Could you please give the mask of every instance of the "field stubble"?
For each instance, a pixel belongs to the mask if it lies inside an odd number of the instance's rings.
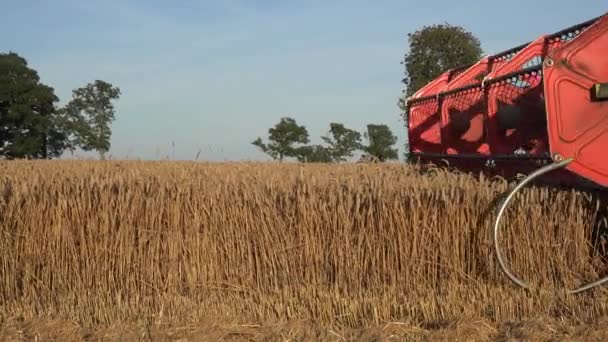
[[[606,270],[593,229],[606,224],[608,206],[596,196],[573,190],[530,188],[523,191],[506,214],[503,237],[505,253],[514,272],[536,286],[529,293],[513,286],[499,271],[493,252],[491,229],[497,197],[510,188],[506,182],[438,171],[423,173],[415,167],[400,165],[310,165],[263,163],[233,163],[217,164],[170,162],[21,161],[0,163],[0,334],[35,320],[71,322],[80,329],[125,324],[157,327],[198,326],[204,321],[246,327],[250,324],[282,325],[299,322],[337,332],[376,326],[385,335],[389,326],[435,331],[461,325],[463,317],[482,322],[473,326],[494,335],[511,322],[549,321],[584,325],[595,324],[607,313],[606,291],[603,287],[575,297],[559,291],[603,275]]]

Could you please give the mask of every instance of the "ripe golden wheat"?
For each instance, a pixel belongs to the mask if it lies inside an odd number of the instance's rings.
[[[203,319],[232,319],[239,322],[300,320],[354,326],[400,321],[414,323],[437,324],[464,316],[479,317],[496,322],[527,317],[564,316],[583,321],[604,315],[607,310],[606,291],[602,288],[575,297],[559,291],[601,276],[606,269],[598,254],[593,229],[608,213],[605,201],[579,191],[531,188],[519,195],[505,217],[504,250],[514,272],[535,286],[530,293],[514,286],[499,272],[493,253],[491,230],[497,197],[511,186],[503,182],[434,170],[425,173],[414,167],[399,165],[310,165],[263,163],[235,163],[215,164],[172,162],[21,161],[0,163],[0,319],[49,315],[89,325],[141,319],[192,322]]]

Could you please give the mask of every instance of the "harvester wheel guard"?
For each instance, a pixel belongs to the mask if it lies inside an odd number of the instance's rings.
[[[523,188],[528,183],[540,176],[551,171],[565,167],[573,161],[573,158],[570,158],[552,163],[542,167],[529,175],[517,184],[514,189],[511,190],[501,205],[494,225],[494,244],[496,255],[502,270],[507,276],[511,280],[522,288],[529,289],[529,285],[514,275],[513,274],[506,265],[500,250],[498,238],[501,219],[509,203],[517,192]],[[570,294],[577,294],[589,290],[602,284],[608,282],[608,275],[598,280],[586,284],[574,289],[569,289],[566,291]]]

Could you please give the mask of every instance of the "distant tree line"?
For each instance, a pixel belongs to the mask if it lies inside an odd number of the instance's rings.
[[[61,108],[55,104],[60,100],[55,94],[53,88],[41,82],[37,71],[28,66],[26,59],[13,52],[0,54],[0,159],[16,159],[20,158],[41,159],[48,159],[61,156],[64,151],[79,148],[85,151],[97,151],[103,160],[110,147],[111,130],[110,125],[114,118],[115,111],[113,101],[118,100],[121,94],[120,89],[107,82],[97,80],[73,91],[71,100]]]
[[[366,133],[362,134],[339,123],[330,123],[329,134],[321,138],[325,144],[309,144],[309,135],[306,127],[300,125],[292,118],[284,117],[273,127],[268,130],[268,143],[259,138],[251,143],[276,160],[283,161],[287,156],[302,162],[340,162],[352,157],[355,151],[361,151],[381,161],[398,159],[398,150],[393,147],[397,140],[387,125],[379,124],[368,124]],[[447,70],[471,65],[479,60],[483,53],[479,39],[470,32],[461,27],[446,23],[425,26],[408,35],[408,50],[401,63],[405,66],[404,77],[400,81],[405,85],[397,105],[401,109],[406,131],[408,126],[406,99]],[[406,141],[405,148],[406,161],[409,156],[409,147]],[[362,138],[367,138],[367,144],[362,144]]]
[[[122,96],[120,89],[105,81],[97,80],[73,91],[71,100],[63,107],[57,107],[58,98],[53,88],[41,82],[37,72],[29,66],[24,58],[13,52],[0,54],[0,158],[6,159],[25,158],[50,158],[57,157],[67,150],[73,151],[77,148],[87,151],[97,151],[103,160],[110,148],[111,124],[114,120],[114,102]],[[310,144],[308,130],[292,118],[284,117],[273,127],[268,130],[268,143],[259,138],[252,143],[274,159],[281,160],[288,157],[307,162],[340,162],[352,157],[355,151],[362,151],[383,161],[398,158],[397,151],[393,146],[397,139],[385,124],[369,124],[364,135],[339,123],[331,122],[328,135],[322,137],[323,144]],[[405,76],[401,81],[406,85],[398,104],[407,128],[407,98],[446,70],[472,64],[481,58],[482,51],[479,40],[471,33],[458,26],[446,24],[427,26],[408,34],[409,50],[404,56]],[[406,158],[409,149],[406,142]],[[368,143],[361,142],[364,137]]]
[[[367,130],[363,135],[358,131],[348,128],[344,124],[332,122],[327,135],[320,137],[325,144],[310,144],[309,134],[305,126],[299,124],[292,117],[283,117],[276,125],[268,129],[268,142],[264,142],[261,137],[254,140],[252,144],[271,157],[276,160],[283,161],[287,156],[302,162],[312,162],[325,163],[345,161],[353,156],[355,151],[362,151],[377,158],[378,160],[383,161],[394,159],[398,159],[398,150],[392,147],[397,143],[397,139],[388,126],[383,124],[367,124]],[[363,143],[362,138],[366,139],[367,143]]]

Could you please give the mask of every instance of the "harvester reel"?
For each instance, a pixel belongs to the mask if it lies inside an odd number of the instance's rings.
[[[496,255],[502,270],[507,276],[511,280],[516,284],[526,289],[530,288],[528,284],[514,275],[505,264],[505,262],[501,253],[498,238],[501,219],[509,203],[517,192],[523,188],[527,184],[536,178],[544,174],[557,169],[566,167],[569,164],[575,159],[571,158],[565,159],[557,158],[555,159],[559,160],[555,162],[542,167],[529,175],[520,182],[517,185],[508,195],[502,203],[495,221],[494,228],[494,243]],[[575,294],[583,292],[598,286],[604,283],[608,282],[608,275],[596,281],[591,282],[574,289],[568,289],[567,292],[571,294]]]

